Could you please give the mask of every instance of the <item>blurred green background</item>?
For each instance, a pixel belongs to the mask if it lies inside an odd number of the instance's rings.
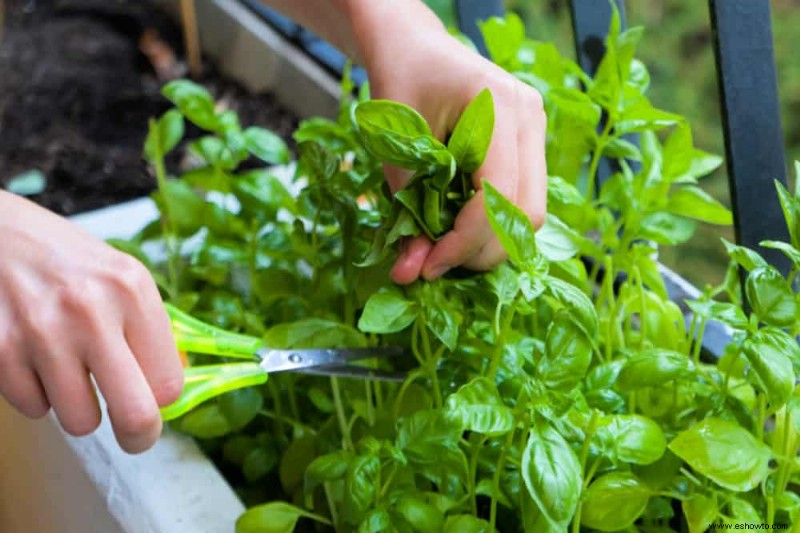
[[[638,56],[645,62],[651,73],[650,98],[656,106],[686,116],[692,127],[696,145],[705,150],[724,155],[717,83],[711,39],[708,2],[701,0],[630,0],[626,2],[628,26],[644,26],[645,34]],[[795,119],[800,113],[800,61],[796,59],[794,47],[800,44],[800,0],[771,0],[773,27],[787,161],[792,169],[792,162],[800,157],[800,120]],[[727,259],[719,238],[733,239],[733,229],[701,224],[694,239],[678,248],[662,249],[661,260],[699,286],[719,282],[723,279]],[[555,42],[562,54],[575,58],[568,4],[565,0],[506,0],[506,7],[518,13],[526,23],[528,35],[535,39]],[[702,186],[713,196],[730,205],[725,167],[703,181]],[[455,24],[452,0],[425,0],[450,26]]]

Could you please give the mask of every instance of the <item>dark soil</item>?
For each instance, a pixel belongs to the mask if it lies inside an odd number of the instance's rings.
[[[57,212],[67,215],[146,195],[155,188],[155,180],[140,157],[149,118],[164,112],[170,105],[159,93],[161,84],[151,64],[138,48],[142,32],[154,29],[181,57],[181,32],[173,21],[144,0],[6,0],[6,26],[0,48],[0,187],[17,175],[37,168],[47,177],[47,190],[31,199]],[[207,65],[201,83],[240,114],[242,124],[266,126],[287,139],[297,124],[297,118],[281,107],[270,94],[254,95],[216,74],[212,66]]]

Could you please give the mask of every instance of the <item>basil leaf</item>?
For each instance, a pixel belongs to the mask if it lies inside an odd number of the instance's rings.
[[[693,497],[682,502],[682,509],[688,525],[690,533],[705,533],[713,522],[717,519],[719,512],[716,499],[702,494],[695,494]]]
[[[770,266],[757,267],[748,275],[745,286],[747,298],[757,316],[763,321],[769,324],[782,327],[794,325],[800,318],[800,312],[795,295],[788,283],[776,269]]]
[[[377,485],[380,479],[381,464],[379,458],[373,455],[355,457],[350,461],[345,476],[345,504],[343,510],[344,517],[349,523],[356,524],[360,523],[374,504],[378,489]]]
[[[304,491],[308,494],[318,485],[326,482],[338,480],[343,478],[348,469],[353,456],[351,452],[343,450],[316,457],[306,468],[304,479]]]
[[[601,420],[598,432],[599,440],[607,442],[612,447],[613,457],[625,462],[646,465],[659,460],[665,452],[667,444],[665,436],[660,426],[652,420],[644,416],[633,414],[635,415],[617,415],[605,416]]]
[[[733,221],[732,212],[700,188],[692,186],[680,187],[669,196],[668,209],[671,213],[702,221],[713,224],[726,225],[731,225]]]
[[[583,328],[575,324],[570,315],[565,312],[559,312],[548,327],[545,342],[545,356],[539,361],[538,372],[542,381],[548,388],[567,391],[577,386],[584,379],[592,358],[592,345]]]
[[[444,524],[444,514],[435,507],[425,502],[415,498],[409,497],[402,497],[394,504],[393,509],[396,512],[412,527],[413,531],[423,533],[437,533],[441,532]]]
[[[672,351],[660,349],[653,349],[637,353],[624,361],[616,383],[623,389],[632,390],[648,387],[657,387],[678,379],[690,377],[693,371],[693,365],[691,361],[686,355]]]
[[[693,301],[686,301],[686,303],[695,314],[706,319],[716,320],[736,329],[744,329],[748,326],[748,321],[746,316],[740,307],[732,303],[698,300]]]
[[[635,475],[628,472],[613,472],[599,477],[590,484],[584,497],[581,518],[581,524],[599,531],[610,532],[626,529],[632,525],[644,512],[650,497],[650,492],[638,479]]]
[[[258,127],[250,127],[243,132],[244,140],[244,146],[248,152],[265,162],[275,164],[285,164],[289,163],[291,155],[283,139],[267,129]]]
[[[729,256],[744,269],[748,271],[751,271],[759,267],[767,267],[768,265],[766,261],[756,252],[745,247],[733,244],[726,240],[722,239],[723,244]]]
[[[678,434],[668,445],[669,449],[700,473],[724,488],[738,492],[747,492],[758,486],[768,475],[768,467],[771,456],[771,450],[746,430],[734,423],[716,418],[709,418]]]
[[[514,418],[512,410],[503,403],[493,383],[487,379],[481,377],[473,380],[460,388],[447,398],[447,408],[448,416],[457,420],[463,430],[473,431],[492,437],[501,436],[514,429]]]
[[[184,122],[182,114],[177,110],[173,109],[165,113],[161,118],[151,123],[145,143],[144,150],[145,156],[149,161],[154,162],[158,156],[163,157],[175,148],[183,137],[184,133]]]
[[[488,88],[482,90],[470,103],[464,111],[458,121],[447,144],[448,149],[455,159],[458,166],[466,173],[474,173],[483,162],[491,142],[494,126],[494,105],[491,93]]]
[[[514,265],[523,270],[535,258],[537,251],[536,245],[535,230],[529,218],[522,210],[507,199],[488,181],[483,180],[486,211],[490,225]]]
[[[582,480],[582,471],[579,460],[570,446],[554,428],[547,424],[539,424],[531,430],[527,445],[522,455],[521,472],[528,493],[548,520],[558,527],[566,528],[575,513],[580,496]]]
[[[544,224],[536,233],[536,241],[537,249],[549,260],[555,262],[565,261],[574,257],[580,250],[579,243],[581,239],[577,232],[570,228],[553,214],[548,214]]]
[[[433,137],[430,128],[424,118],[411,108],[402,104],[386,100],[372,100],[358,104],[355,110],[355,120],[366,147],[371,154],[384,162],[409,169],[417,169],[431,164],[444,167],[452,166],[453,158],[444,145]]]
[[[249,509],[236,521],[236,533],[292,533],[297,523],[300,518],[308,518],[330,526],[330,522],[324,518],[284,502],[277,501],[261,505]]]
[[[597,312],[592,302],[586,294],[576,287],[570,284],[552,276],[547,276],[544,281],[546,293],[553,297],[568,310],[572,313],[573,317],[591,339],[596,332],[598,327]]]
[[[417,316],[418,311],[415,303],[406,299],[401,289],[395,286],[390,286],[382,288],[371,296],[367,302],[358,324],[359,329],[365,332],[386,334],[401,331],[413,323]]]
[[[448,516],[443,529],[443,533],[489,533],[493,530],[488,522],[472,515],[462,514]]]
[[[784,350],[784,344],[779,337],[763,331],[759,331],[746,339],[743,345],[743,350],[755,375],[756,384],[767,397],[771,407],[777,409],[784,405],[791,395],[795,384],[795,374],[792,361]],[[797,352],[796,341],[790,341]]]
[[[162,94],[173,103],[188,120],[205,130],[215,131],[220,127],[213,98],[205,88],[193,82],[186,80],[177,80],[169,83],[163,87]]]
[[[316,348],[361,347],[366,346],[366,340],[360,332],[344,324],[317,318],[309,318],[294,322],[281,324],[272,327],[264,334],[263,338],[265,345],[275,348],[291,349]]]

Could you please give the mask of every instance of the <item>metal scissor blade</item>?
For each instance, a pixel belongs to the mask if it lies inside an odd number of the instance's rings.
[[[377,348],[312,349],[300,349],[296,350],[261,348],[255,354],[260,360],[261,367],[269,373],[294,371],[301,372],[307,372],[313,370],[323,373],[324,367],[346,367],[350,361],[363,359],[393,357],[400,356],[404,353],[403,348],[385,347]]]

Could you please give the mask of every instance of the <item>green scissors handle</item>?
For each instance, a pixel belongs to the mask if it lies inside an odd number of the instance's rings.
[[[256,361],[256,353],[263,344],[259,338],[226,331],[201,321],[169,304],[164,303],[171,320],[173,333],[178,349],[183,351],[243,359],[253,361],[246,363],[234,363],[189,367],[184,370],[184,390],[177,401],[161,410],[162,419],[168,421],[182,416],[200,404],[212,398],[236,389],[260,385],[267,381],[269,375]]]

